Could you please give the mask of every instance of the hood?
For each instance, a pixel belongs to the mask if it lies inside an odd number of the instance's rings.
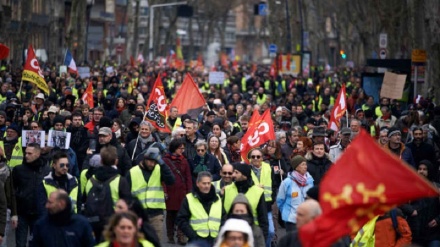
[[[245,233],[248,237],[247,246],[252,247],[254,247],[254,242],[253,233],[251,228],[249,224],[245,220],[237,219],[228,219],[220,230],[219,237],[214,247],[218,247],[222,246],[222,244],[225,238],[225,233],[229,231],[235,231]]]
[[[138,126],[142,121],[142,119],[138,117],[136,117],[132,119],[129,124],[128,127],[130,131],[133,131],[133,126],[137,124]]]
[[[109,179],[114,176],[118,175],[119,173],[120,172],[116,168],[112,166],[112,167],[107,166],[103,166],[96,169],[95,178],[102,182],[103,182]]]

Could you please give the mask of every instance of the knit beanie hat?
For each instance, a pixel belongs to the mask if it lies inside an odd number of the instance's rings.
[[[105,127],[112,128],[113,124],[112,119],[108,118],[110,117],[103,116],[100,120],[99,122],[99,126],[100,128]]]
[[[244,194],[243,193],[239,193],[235,198],[232,203],[232,205],[239,203],[243,204],[250,205],[249,201],[248,200]]]
[[[398,133],[401,134],[401,132],[399,128],[395,127],[391,127],[388,132],[388,138],[389,138],[393,135]]]
[[[54,127],[56,123],[60,123],[64,125],[65,118],[63,116],[59,115],[55,116],[55,117],[53,121],[53,122]]]
[[[234,164],[233,165],[235,170],[237,170],[241,173],[248,178],[252,177],[251,176],[251,169],[250,165],[243,163],[236,163]]]
[[[297,166],[301,164],[302,162],[306,162],[307,161],[304,157],[300,155],[295,155],[297,156],[293,157],[290,163],[293,170],[295,170]]]

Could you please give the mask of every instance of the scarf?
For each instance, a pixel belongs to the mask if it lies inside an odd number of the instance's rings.
[[[142,150],[144,150],[146,145],[150,142],[153,142],[153,136],[152,138],[151,134],[146,138],[142,138],[144,137],[139,136],[139,142],[140,140]]]
[[[307,184],[307,174],[303,175],[302,175],[298,172],[296,170],[292,172],[291,173],[291,179],[297,183],[300,187],[305,187]]]
[[[121,129],[117,130],[115,133],[114,131],[116,138],[120,138],[121,136]]]
[[[208,171],[208,167],[205,164],[205,159],[206,155],[202,156],[196,155],[194,159],[194,164],[195,164],[193,172],[194,175],[197,175],[199,172],[204,171]]]

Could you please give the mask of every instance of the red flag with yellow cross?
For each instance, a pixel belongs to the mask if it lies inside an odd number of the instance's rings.
[[[356,232],[371,219],[386,212],[399,205],[418,198],[439,196],[439,191],[432,184],[418,174],[409,166],[395,156],[379,147],[375,140],[366,132],[362,130],[358,137],[353,141],[340,158],[328,171],[321,182],[319,198],[323,214],[299,229],[299,234],[303,247],[327,247],[344,235]]]

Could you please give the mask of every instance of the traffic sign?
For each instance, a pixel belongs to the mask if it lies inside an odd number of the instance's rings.
[[[122,54],[123,49],[121,45],[118,45],[116,48],[116,52],[120,54],[121,52]]]
[[[411,57],[412,63],[417,63],[422,64],[426,63],[427,58],[426,51],[427,50],[413,49],[412,51],[412,55]]]
[[[276,53],[277,51],[277,45],[273,44],[270,44],[269,47],[269,52],[272,53]]]
[[[268,6],[267,3],[263,2],[260,2],[259,6],[258,4],[258,15],[263,16],[267,16],[268,9],[267,6]]]
[[[387,34],[385,33],[381,33],[379,37],[379,47],[382,48],[387,48]]]
[[[387,50],[385,48],[381,48],[379,54],[380,59],[385,59],[387,54]]]

